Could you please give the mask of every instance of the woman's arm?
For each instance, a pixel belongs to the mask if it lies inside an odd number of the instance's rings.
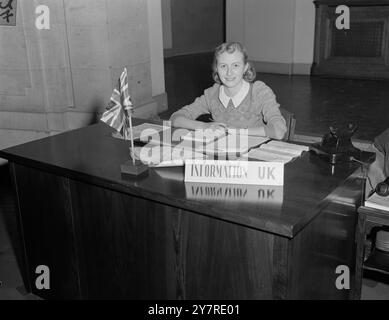
[[[173,127],[179,127],[187,129],[201,129],[203,126],[203,122],[199,121],[196,121],[197,117],[203,114],[210,113],[209,107],[206,99],[205,94],[195,99],[193,103],[185,106],[180,109],[171,115],[170,120]]]
[[[269,136],[267,135],[269,134],[265,131],[270,131],[265,129],[265,127],[251,127],[247,129],[248,131],[248,133],[247,134],[251,136],[260,136],[265,137],[268,136],[269,138],[278,139],[280,140],[284,137],[285,133],[283,129],[284,127],[281,122],[281,125],[279,129],[273,129],[274,133]],[[237,129],[235,128],[229,128],[232,129]]]
[[[194,120],[192,120],[182,116],[178,116],[180,117],[176,117],[172,123],[173,127],[178,127],[192,130],[196,130],[201,129],[201,130],[210,129],[215,130],[222,129],[226,129],[226,125],[221,123],[213,122],[205,122]]]
[[[287,131],[286,122],[279,109],[279,105],[273,92],[270,88],[263,83],[258,81],[254,84],[254,88],[256,92],[255,97],[254,103],[259,105],[261,114],[263,118],[265,125],[263,128],[258,128],[259,131],[255,130],[254,133],[262,133],[262,129],[264,130],[264,136],[275,139],[283,139]]]
[[[279,117],[275,118],[274,117],[270,120],[268,122],[265,128],[264,128],[266,135],[270,138],[276,139],[280,140],[284,138],[287,131],[286,123],[284,119],[280,113]]]
[[[255,136],[261,136],[265,137],[266,135],[265,128],[263,127],[251,127],[253,128],[248,128],[248,135]]]
[[[224,129],[227,127],[223,124],[214,122],[204,122],[196,120],[200,115],[210,113],[209,104],[206,97],[207,89],[202,96],[196,98],[192,104],[185,106],[176,112],[171,115],[170,120],[173,127],[178,127],[193,130],[204,129],[212,129],[214,130],[222,128]],[[214,90],[214,87],[210,88]]]

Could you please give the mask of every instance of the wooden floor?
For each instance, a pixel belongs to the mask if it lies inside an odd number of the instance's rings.
[[[268,84],[273,90],[282,106],[295,114],[297,119],[297,133],[302,133],[322,135],[330,125],[335,126],[352,122],[359,126],[357,138],[371,140],[389,126],[389,112],[385,109],[389,108],[389,82],[335,79],[313,78],[306,76],[290,76],[267,74],[258,74],[258,78]],[[20,244],[16,227],[14,200],[7,165],[0,165],[0,299],[36,299],[36,297],[25,294],[19,270],[17,257],[20,253]],[[166,89],[168,93],[169,110],[161,114],[161,118],[167,119],[170,114],[182,106],[192,101],[208,87],[212,85],[210,64],[212,59],[210,53],[190,56],[169,58],[165,60]],[[389,299],[389,286],[378,282],[369,280],[364,282],[362,294],[362,299]]]
[[[257,80],[261,80],[271,87],[277,97],[278,102],[286,109],[294,113],[297,120],[296,127],[296,133],[321,136],[328,131],[329,126],[339,127],[346,126],[349,122],[357,125],[358,129],[354,137],[358,139],[371,141],[380,133],[389,127],[389,81],[357,80],[313,77],[307,76],[293,76],[257,73]],[[204,89],[210,87],[213,83],[211,72],[212,54],[199,54],[187,56],[173,57],[165,59],[166,89],[168,96],[169,109],[160,116],[166,120],[170,114],[186,104],[190,103],[198,96],[202,94]]]

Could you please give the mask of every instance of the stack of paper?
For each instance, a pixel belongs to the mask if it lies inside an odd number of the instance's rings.
[[[280,141],[272,140],[265,144],[261,145],[261,149],[270,151],[275,152],[282,153],[293,156],[300,156],[303,151],[309,151],[309,147]]]
[[[290,161],[294,158],[300,156],[302,152],[309,150],[309,147],[280,141],[272,140],[267,143],[261,144],[259,148],[251,150],[248,154],[248,158],[253,158],[258,160],[267,161],[281,162],[285,163]]]
[[[365,202],[365,206],[368,207],[369,207],[382,210],[389,211],[389,196],[385,197],[381,196],[376,193],[373,194],[373,195],[368,198]]]
[[[262,148],[257,148],[249,151],[247,155],[249,159],[250,158],[263,161],[273,162],[277,162],[286,163],[292,160],[295,157],[287,155],[266,150],[262,150]]]
[[[186,159],[207,159],[206,155],[187,148],[172,147],[166,146],[153,146],[151,147],[145,146],[143,147],[135,147],[134,153],[136,158],[149,166],[154,167],[160,167],[183,166]]]
[[[184,181],[184,171],[180,168],[174,168],[176,169],[171,168],[157,167],[154,170],[154,172],[162,178],[165,179],[180,181]]]
[[[189,141],[193,141],[207,144],[208,143],[212,142],[226,135],[226,131],[224,130],[216,130],[206,129],[204,130],[198,130],[192,131],[181,137],[183,141],[184,140]]]

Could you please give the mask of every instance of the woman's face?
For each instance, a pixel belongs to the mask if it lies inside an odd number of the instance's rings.
[[[219,55],[217,59],[217,72],[221,81],[223,85],[230,89],[236,88],[239,89],[242,84],[243,76],[249,65],[244,63],[244,57],[242,52],[236,50],[232,53],[224,52]]]

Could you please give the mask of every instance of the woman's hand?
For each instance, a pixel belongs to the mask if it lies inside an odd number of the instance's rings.
[[[203,123],[203,125],[201,129],[206,130],[213,130],[211,131],[223,130],[223,131],[227,130],[227,126],[225,124],[216,122],[209,122],[207,123]]]

